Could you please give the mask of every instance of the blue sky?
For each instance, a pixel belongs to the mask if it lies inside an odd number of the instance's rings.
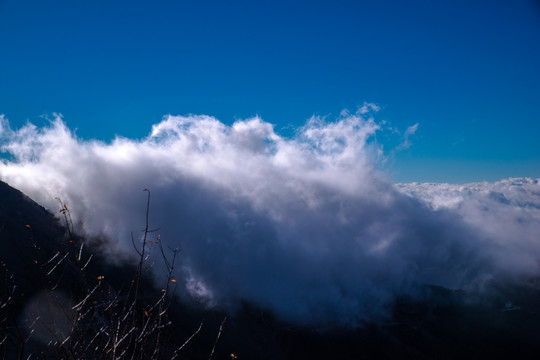
[[[209,114],[226,123],[258,114],[283,134],[290,133],[290,126],[301,126],[312,114],[336,118],[342,109],[354,110],[367,101],[381,106],[376,120],[384,120],[403,134],[409,126],[419,123],[418,130],[410,138],[412,145],[403,151],[393,152],[398,139],[389,133],[380,133],[377,138],[391,155],[386,166],[396,181],[435,181],[458,182],[493,180],[513,176],[540,177],[540,155],[538,138],[540,134],[540,2],[534,1],[284,1],[52,1],[0,0],[0,110],[15,128],[29,120],[41,126],[48,121],[42,115],[62,113],[66,122],[81,138],[109,140],[118,135],[140,139],[166,114]]]

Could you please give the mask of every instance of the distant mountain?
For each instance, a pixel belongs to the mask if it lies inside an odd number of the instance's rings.
[[[414,297],[399,297],[389,308],[390,318],[355,328],[310,328],[286,323],[276,318],[269,312],[246,303],[236,314],[226,314],[218,310],[207,310],[183,303],[174,298],[164,298],[162,289],[155,288],[144,274],[137,281],[137,264],[111,265],[96,251],[81,246],[85,240],[69,233],[57,218],[16,189],[0,181],[0,356],[8,359],[33,357],[51,359],[108,359],[133,357],[137,359],[160,358],[208,359],[214,350],[213,359],[501,359],[536,359],[540,354],[540,293],[537,279],[524,279],[522,284],[490,284],[488,289],[479,295],[427,285]],[[176,350],[193,335],[191,341],[180,350]],[[116,351],[110,346],[115,340],[117,347]],[[138,284],[138,293],[134,289],[134,284]]]

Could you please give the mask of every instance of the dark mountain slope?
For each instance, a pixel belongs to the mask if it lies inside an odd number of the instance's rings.
[[[134,263],[113,264],[100,254],[99,249],[92,249],[87,245],[83,247],[84,239],[70,233],[56,217],[21,192],[0,181],[0,358],[26,358],[31,355],[46,359],[120,359],[127,358],[142,359],[169,359],[175,357],[175,352],[197,329],[203,320],[204,325],[194,338],[176,355],[189,359],[207,359],[213,347],[220,324],[225,315],[219,312],[211,312],[195,307],[182,305],[172,296],[165,296],[161,289],[153,286],[148,263],[139,269]],[[116,338],[117,345],[108,341]],[[223,351],[216,349],[216,355]]]
[[[26,292],[34,292],[37,288],[36,280],[41,276],[40,265],[49,260],[56,252],[65,247],[68,240],[65,236],[65,230],[54,216],[22,193],[3,182],[0,182],[0,259],[13,274],[18,285],[23,287]]]
[[[171,302],[150,284],[149,276],[132,264],[110,264],[96,252],[83,245],[83,239],[73,234],[60,224],[54,216],[19,191],[0,181],[0,358],[26,358],[31,355],[52,359],[102,358],[107,359],[125,358],[146,359],[157,349],[156,354],[173,354],[174,343],[159,345],[159,337],[167,334],[160,329],[169,321],[166,311]]]

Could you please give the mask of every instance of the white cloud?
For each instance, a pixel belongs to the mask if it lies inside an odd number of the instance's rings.
[[[503,273],[516,276],[538,271],[531,259],[540,254],[531,234],[540,230],[537,211],[538,182],[529,184],[526,193],[505,183],[498,185],[506,199],[512,194],[509,205],[497,195],[467,195],[473,193],[484,194],[483,188],[455,191],[448,184],[437,188],[422,184],[401,185],[399,192],[373,164],[381,149],[370,140],[380,127],[363,109],[354,114],[344,113],[335,123],[313,118],[290,140],[274,133],[273,126],[256,117],[228,126],[209,116],[169,116],[153,127],[149,137],[140,141],[118,138],[110,143],[79,140],[58,117],[46,128],[37,128],[30,124],[13,132],[4,120],[0,133],[2,148],[13,156],[0,164],[0,178],[56,211],[58,196],[71,208],[74,219],[89,236],[106,235],[110,240],[106,249],[112,254],[131,253],[130,233],[140,230],[144,223],[145,196],[141,189],[152,189],[151,226],[160,228],[161,239],[172,246],[181,246],[183,272],[177,276],[187,292],[216,304],[233,307],[242,300],[251,301],[276,312],[279,316],[299,322],[332,322],[351,323],[384,315],[386,307],[396,293],[413,292],[416,285],[428,283],[455,288],[474,289],[486,279]],[[501,262],[505,246],[515,251],[512,256]],[[526,264],[517,261],[518,254],[529,251]],[[501,216],[505,218],[507,229],[499,232]],[[417,125],[413,125],[405,132],[413,135]],[[366,110],[377,110],[365,104]]]
[[[376,112],[380,110],[380,107],[374,103],[364,102],[364,104],[360,107],[358,109],[358,114],[362,115],[367,114],[371,112]]]

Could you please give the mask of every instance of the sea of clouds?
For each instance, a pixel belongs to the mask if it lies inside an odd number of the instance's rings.
[[[372,117],[375,107],[368,104],[355,113],[344,112],[334,122],[314,117],[289,138],[278,135],[272,125],[257,117],[236,122],[229,126],[210,116],[167,116],[153,127],[147,138],[136,140],[118,137],[110,143],[78,139],[58,115],[48,126],[40,128],[30,124],[14,131],[1,116],[0,143],[5,158],[0,164],[0,179],[19,189],[55,213],[59,210],[58,197],[70,207],[74,222],[88,237],[107,237],[104,249],[114,259],[133,254],[131,232],[138,240],[145,223],[146,188],[151,190],[150,225],[167,245],[182,249],[176,278],[184,291],[200,301],[233,309],[244,300],[274,312],[283,319],[305,324],[320,323],[355,324],[388,316],[388,306],[397,294],[414,294],[419,285],[429,284],[480,292],[493,279],[515,281],[540,274],[540,183],[533,179],[511,179],[498,182],[461,185],[439,184],[393,184],[377,165],[385,155],[373,138],[382,127]],[[410,146],[408,138],[419,125],[407,129],[404,147]]]

